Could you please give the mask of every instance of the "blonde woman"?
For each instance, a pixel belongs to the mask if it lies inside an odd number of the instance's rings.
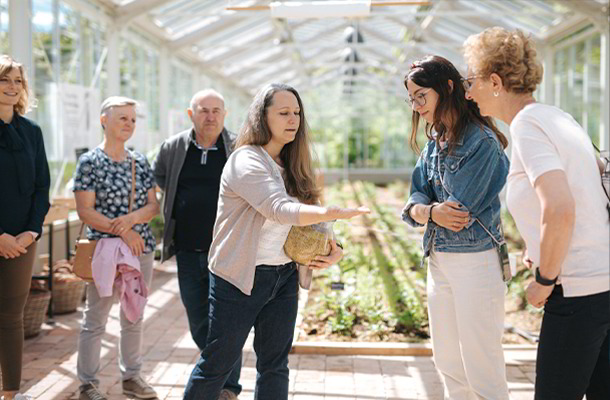
[[[23,339],[23,312],[30,287],[33,264],[36,252],[36,242],[42,231],[42,224],[49,207],[49,196],[50,178],[41,129],[37,124],[23,116],[29,109],[29,87],[24,67],[8,56],[0,55],[0,172],[0,185],[2,192],[0,199],[0,368],[2,372],[2,400],[18,400],[25,399],[24,395],[18,393],[21,383]]]
[[[510,125],[512,148],[511,166],[507,180],[507,204],[526,243],[536,278],[527,288],[527,299],[533,306],[545,308],[537,357],[535,398],[542,400],[580,400],[586,394],[588,400],[606,400],[610,398],[610,373],[608,339],[610,332],[610,225],[596,157],[590,138],[580,125],[568,114],[556,107],[538,103],[532,96],[542,78],[543,68],[537,57],[533,40],[520,31],[510,31],[497,27],[469,37],[465,43],[465,55],[469,72],[464,82],[468,97],[478,104],[482,115],[495,117]]]
[[[136,121],[136,102],[132,99],[112,95],[102,103],[100,120],[104,133],[104,139],[99,146],[81,156],[75,171],[73,188],[80,220],[87,224],[87,239],[94,240],[108,238],[121,238],[135,256],[139,257],[140,271],[148,287],[152,280],[155,239],[148,223],[159,211],[159,205],[156,199],[153,172],[144,155],[126,150],[125,144],[134,133]],[[98,388],[99,380],[101,342],[110,310],[118,291],[115,285],[113,296],[101,298],[95,285],[87,284],[87,303],[84,310],[78,346],[77,375],[81,383],[79,400],[105,400]],[[141,350],[143,321],[141,317],[132,323],[121,309],[120,317],[121,331],[119,346],[119,361],[123,393],[143,399],[155,398],[157,392],[140,377],[142,362]],[[135,159],[135,182],[132,182],[132,159]],[[130,199],[131,187],[134,186],[134,197]],[[128,211],[132,202],[132,212]]]
[[[217,216],[209,256],[210,282],[210,313],[207,343],[186,387],[184,399],[217,400],[223,386],[235,364],[240,358],[242,348],[251,329],[255,328],[254,349],[257,355],[257,378],[254,398],[258,400],[286,400],[288,396],[288,354],[291,347],[297,312],[298,275],[296,264],[284,253],[283,246],[292,225],[308,225],[330,220],[350,218],[369,211],[365,209],[331,208],[315,206],[321,194],[315,183],[309,146],[308,131],[301,99],[295,88],[282,84],[270,84],[259,91],[249,109],[248,118],[237,139],[235,150],[228,159],[222,174]],[[317,256],[311,264],[311,268],[325,268],[341,259],[343,250],[332,240],[330,256]]]

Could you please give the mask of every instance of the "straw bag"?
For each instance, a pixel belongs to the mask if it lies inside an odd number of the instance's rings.
[[[306,265],[310,264],[314,257],[321,255],[328,256],[331,251],[330,241],[332,238],[332,233],[331,224],[327,223],[321,223],[307,226],[292,226],[285,243],[284,248],[286,255],[299,264]]]
[[[89,240],[81,237],[85,223],[81,224],[80,232],[76,240],[75,247],[75,252],[73,270],[74,274],[83,280],[89,282],[93,282],[92,265],[92,260],[97,242],[97,240]],[[129,213],[131,213],[135,186],[135,159],[132,155],[131,170],[131,175],[132,179],[131,190],[129,201]]]

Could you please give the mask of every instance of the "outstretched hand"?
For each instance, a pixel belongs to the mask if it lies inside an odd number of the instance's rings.
[[[345,208],[334,206],[328,206],[328,211],[333,217],[333,219],[349,219],[361,215],[368,214],[371,212],[369,208],[363,206],[356,208]]]

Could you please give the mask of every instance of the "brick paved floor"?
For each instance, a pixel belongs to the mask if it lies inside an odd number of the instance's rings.
[[[371,400],[378,399],[411,400],[441,400],[443,396],[442,386],[430,357],[290,355],[290,400]],[[143,377],[156,388],[160,399],[180,399],[189,374],[198,355],[196,347],[189,334],[186,317],[180,300],[174,264],[167,263],[155,270],[153,286],[145,313],[145,331]],[[54,328],[44,325],[43,332],[38,337],[26,340],[25,347],[22,391],[36,399],[57,400],[78,398],[78,382],[76,376],[76,348],[81,312],[57,316]],[[111,312],[102,348],[101,390],[108,394],[109,399],[122,399],[117,361],[119,325],[118,319],[119,305],[115,304]],[[535,350],[527,349],[506,350],[507,374],[512,400],[529,400],[533,398]],[[244,350],[244,363],[241,380],[243,390],[240,400],[252,400],[255,381],[255,357],[249,340]]]

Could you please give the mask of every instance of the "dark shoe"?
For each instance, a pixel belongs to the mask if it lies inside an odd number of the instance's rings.
[[[99,390],[92,384],[87,384],[83,386],[82,386],[80,390],[79,400],[107,400],[107,398],[99,392]]]
[[[157,397],[157,394],[153,388],[148,384],[139,376],[134,378],[129,379],[122,382],[123,394],[130,395],[136,397],[140,399],[152,399]]]

